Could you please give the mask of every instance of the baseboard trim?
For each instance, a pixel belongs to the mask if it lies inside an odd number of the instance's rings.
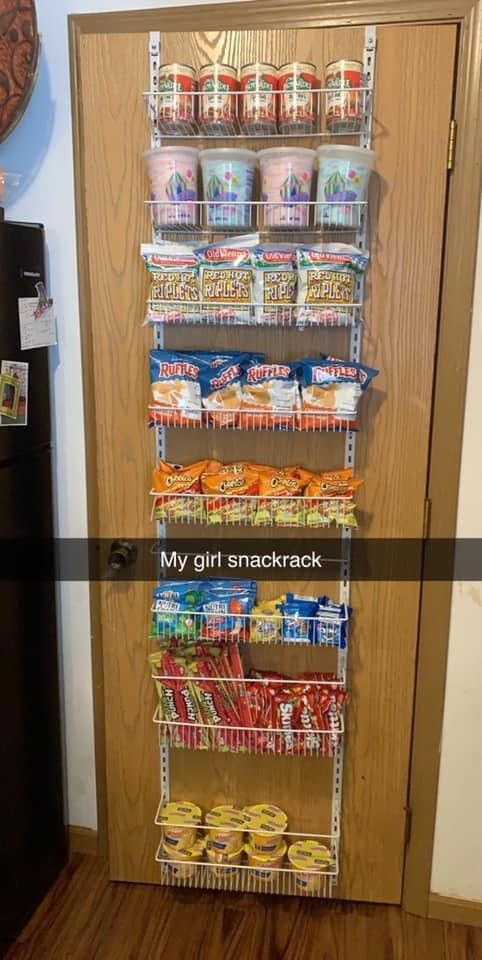
[[[75,853],[79,853],[97,856],[99,852],[98,847],[98,831],[92,829],[73,825],[69,825],[67,829],[68,839],[68,848],[69,856]]]
[[[471,926],[482,927],[482,901],[475,901],[448,897],[433,893],[431,893],[429,899],[429,918]]]

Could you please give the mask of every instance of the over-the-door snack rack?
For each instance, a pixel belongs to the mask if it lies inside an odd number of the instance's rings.
[[[333,760],[330,834],[319,834],[287,831],[284,835],[288,842],[305,837],[320,841],[331,850],[332,859],[328,868],[321,870],[305,890],[300,889],[295,871],[287,861],[280,867],[271,869],[268,880],[260,878],[259,871],[243,862],[233,867],[200,862],[193,876],[173,876],[170,866],[175,860],[166,861],[160,844],[155,858],[159,861],[161,882],[176,885],[251,892],[331,897],[336,890],[340,869],[340,831],[344,760],[343,723],[315,738],[310,730],[256,730],[166,722],[156,708],[154,719],[158,731],[160,752],[161,793],[156,822],[161,828],[160,810],[168,800],[202,800],[202,790],[197,798],[170,796],[170,749],[224,751],[225,753],[282,755],[286,764],[293,757],[329,757]],[[359,250],[366,250],[368,241],[368,217],[365,203],[353,203],[352,222],[341,234],[333,230],[329,211],[322,216],[324,227],[314,227],[314,214],[310,214],[310,226],[296,231],[283,231],[282,238],[319,242],[322,235],[353,243]],[[371,148],[376,44],[376,28],[365,28],[364,59],[363,120],[356,141],[361,148]],[[149,34],[150,87],[145,96],[151,123],[153,148],[175,139],[163,133],[156,121],[159,67],[163,60],[160,32]],[[349,361],[361,362],[363,325],[363,278],[359,278],[356,303],[346,305],[343,320],[335,315],[322,328],[345,326],[350,328]],[[348,612],[341,623],[324,623],[321,646],[336,652],[336,678],[332,686],[345,688],[348,660],[346,633]],[[340,564],[339,601],[348,610],[350,599],[350,543],[353,528],[343,525],[343,504],[338,505],[339,514],[331,501],[330,522],[337,526],[346,547]],[[224,227],[206,227],[206,201],[199,200],[198,226],[190,230],[186,225],[153,227],[153,240],[179,232],[185,240],[189,233],[208,241],[213,235],[223,236]],[[320,87],[316,92],[318,126],[316,132],[303,135],[311,144],[329,142],[337,135],[322,129],[321,121],[326,97],[331,91]],[[208,498],[200,496],[196,513],[187,509],[181,522],[211,525]],[[272,145],[290,143],[291,135],[256,130],[248,134],[251,149],[258,138]],[[251,228],[264,234],[266,213],[263,201],[253,201],[251,208]],[[355,468],[356,433],[348,430],[345,438],[344,467]],[[166,423],[156,428],[155,461],[166,458]],[[209,327],[223,325],[222,314],[203,312],[203,319],[190,318],[188,322]],[[163,350],[165,327],[162,318],[153,325],[153,346]],[[287,321],[271,325],[299,330],[301,357],[305,325],[297,325],[295,315]],[[189,138],[216,147],[216,138],[197,129],[189,132]],[[275,510],[265,503],[264,526],[280,527]],[[218,137],[224,141],[246,140],[247,134],[220,129]],[[269,425],[254,416],[248,430],[269,429]],[[153,518],[157,520],[159,541],[166,536],[165,520],[158,520],[153,507]],[[310,526],[309,515],[300,510],[298,527]],[[278,641],[278,667],[283,670],[283,645]],[[280,434],[280,444],[289,442],[289,424],[287,430]],[[198,426],[213,427],[206,415]],[[276,802],[276,797],[265,798],[261,796],[252,799]],[[354,144],[354,134],[341,134]],[[282,350],[282,332],[277,340],[278,350]],[[206,772],[209,777],[209,755],[207,751]],[[323,75],[324,63],[319,63],[319,75]],[[149,208],[156,206],[156,201],[146,201]],[[167,428],[178,426],[174,418]],[[185,433],[187,447],[192,434]],[[239,520],[238,525],[248,525],[248,521]],[[167,497],[165,517],[169,517]]]

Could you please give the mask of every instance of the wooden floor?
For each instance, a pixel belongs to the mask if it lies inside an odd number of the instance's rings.
[[[76,855],[15,945],[10,950],[4,960],[482,960],[482,930],[423,920],[402,913],[398,908],[340,904],[284,898],[173,890],[147,885],[109,884],[106,864],[100,859]]]

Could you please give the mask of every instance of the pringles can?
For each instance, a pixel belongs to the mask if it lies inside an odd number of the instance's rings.
[[[267,134],[276,133],[277,100],[277,69],[273,64],[260,62],[245,65],[240,71],[240,124],[243,131],[249,133]]]
[[[183,133],[190,134],[195,130],[195,103],[196,77],[195,70],[187,65],[176,63],[160,65],[158,75],[158,107],[157,116],[159,129],[167,135],[179,135]]]
[[[200,68],[199,75],[200,104],[199,111],[199,122],[204,133],[214,135],[222,133],[229,135],[236,133],[237,99],[236,93],[238,85],[237,78],[237,70],[230,65],[217,63],[211,63]]]
[[[326,124],[329,131],[340,133],[357,133],[361,128],[364,111],[364,94],[360,89],[363,85],[363,65],[360,61],[342,59],[328,63],[326,70],[325,85],[328,91],[326,95]]]
[[[279,128],[281,133],[290,134],[308,134],[315,131],[317,108],[317,94],[313,92],[317,87],[316,67],[311,62],[290,62],[280,67],[278,75],[279,105]]]

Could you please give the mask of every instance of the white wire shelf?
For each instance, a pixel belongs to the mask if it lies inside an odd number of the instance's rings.
[[[320,412],[302,409],[291,413],[275,410],[270,412],[241,409],[229,409],[211,410],[196,408],[171,407],[153,404],[149,406],[149,421],[153,426],[192,429],[269,430],[285,432],[330,432],[343,433],[353,430],[354,415],[351,419],[332,410]]]
[[[332,729],[326,730],[279,728],[267,728],[218,724],[217,726],[199,722],[169,721],[163,719],[159,705],[153,719],[158,728],[160,745],[168,744],[172,748],[181,749],[265,755],[271,755],[334,758],[344,733],[344,716],[342,710],[329,714]]]
[[[151,606],[151,613],[158,618],[157,628],[149,637],[164,643],[182,636],[182,642],[190,642],[200,639],[212,640],[214,634],[217,643],[226,644],[230,643],[277,644],[287,645],[302,644],[344,649],[346,645],[346,631],[349,618],[346,603],[340,618],[324,614],[313,617],[293,617],[288,615],[256,613],[246,614],[213,614],[196,611],[182,613],[169,610],[161,600],[160,602]]]
[[[296,497],[236,496],[231,495],[159,493],[155,490],[150,490],[153,500],[151,519],[184,525],[203,524],[211,526],[229,525],[234,526],[261,527],[271,526],[278,527],[321,528],[351,526],[356,526],[355,513],[356,507],[352,498],[334,497],[328,498]]]
[[[209,140],[224,139],[243,140],[247,138],[268,140],[303,139],[329,140],[360,135],[366,127],[371,108],[371,89],[365,86],[341,89],[322,87],[311,88],[308,92],[279,90],[248,92],[251,99],[250,115],[240,116],[243,110],[242,99],[247,96],[244,90],[216,91],[195,90],[181,93],[174,91],[147,91],[143,94],[154,136],[171,139]],[[308,116],[297,116],[297,99],[305,101],[306,96],[311,100]],[[284,98],[292,97],[293,109],[292,116],[284,115]]]
[[[280,868],[257,866],[251,866],[245,862],[236,865],[208,863],[204,860],[189,863],[165,857],[161,842],[156,854],[156,860],[161,866],[160,884],[185,888],[201,888],[227,891],[329,898],[333,896],[333,889],[338,880],[338,853],[334,864],[325,871],[303,873],[287,865]]]
[[[265,233],[296,233],[297,237],[315,236],[322,232],[349,232],[358,231],[362,225],[368,201],[317,200],[303,201],[253,201],[216,199],[190,200],[167,200],[151,199],[144,202],[151,210],[152,222],[156,233],[184,233],[200,240],[207,231],[220,233],[254,231]]]
[[[179,325],[211,325],[267,327],[304,329],[315,327],[347,327],[362,322],[362,306],[357,303],[336,304],[330,303],[322,303],[315,305],[276,305],[257,303],[251,303],[245,314],[233,303],[186,302],[179,300],[166,301],[158,300],[147,300],[148,316],[147,322],[152,324]]]

